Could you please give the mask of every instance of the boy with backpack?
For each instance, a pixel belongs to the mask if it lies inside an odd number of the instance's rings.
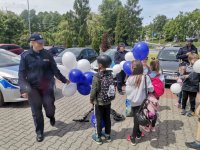
[[[90,97],[90,101],[93,105],[94,103],[94,110],[96,118],[96,134],[92,138],[97,144],[101,144],[103,143],[101,137],[104,136],[105,136],[106,141],[109,142],[111,141],[110,132],[111,134],[111,120],[110,116],[111,108],[111,101],[114,100],[115,96],[115,85],[113,77],[111,71],[107,71],[106,68],[107,68],[111,65],[112,61],[110,57],[107,55],[102,55],[97,58],[98,68],[98,72],[93,78],[92,88]],[[105,133],[106,134],[102,135],[102,123],[104,120],[105,128]]]

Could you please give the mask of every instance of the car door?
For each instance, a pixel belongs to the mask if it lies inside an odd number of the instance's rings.
[[[90,62],[91,63],[95,61],[97,57],[97,53],[92,49],[87,49],[88,55],[88,59]]]

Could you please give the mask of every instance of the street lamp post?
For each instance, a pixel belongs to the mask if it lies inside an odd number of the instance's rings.
[[[29,1],[30,0],[27,0],[28,10],[28,16],[29,28],[29,33],[31,36],[31,25],[30,14]]]

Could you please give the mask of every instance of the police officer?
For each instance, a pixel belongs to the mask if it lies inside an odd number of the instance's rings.
[[[194,38],[186,38],[187,43],[186,46],[183,47],[179,49],[179,50],[176,57],[177,59],[181,60],[181,64],[179,65],[184,66],[189,65],[189,63],[188,58],[189,54],[194,53],[198,54],[197,48],[193,45],[193,42]]]
[[[120,43],[117,49],[117,51],[114,56],[114,60],[115,64],[119,64],[123,61],[125,60],[125,56],[128,51],[125,50],[125,45],[124,43]],[[117,75],[117,85],[118,91],[120,95],[124,95],[124,92],[122,91],[122,87],[125,83],[125,81],[126,75],[124,71],[123,70],[118,74]]]
[[[64,83],[69,83],[69,81],[62,75],[58,69],[56,64],[53,58],[44,48],[44,40],[41,34],[37,33],[35,33],[30,36],[29,40],[32,46],[32,48],[22,54],[19,69],[19,82],[20,90],[22,97],[27,98],[29,99],[29,103],[31,108],[33,118],[36,130],[36,134],[37,134],[36,140],[39,142],[43,141],[44,137],[43,132],[44,134],[44,120],[42,110],[42,106],[43,106],[47,117],[50,119],[50,123],[53,127],[55,124],[55,108],[54,101],[55,103],[54,91],[55,81],[54,76]]]

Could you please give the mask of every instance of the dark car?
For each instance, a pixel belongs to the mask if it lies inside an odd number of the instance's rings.
[[[0,49],[3,49],[9,51],[18,55],[19,55],[25,50],[18,45],[14,44],[0,44]]]
[[[47,51],[54,57],[58,56],[61,52],[65,50],[65,48],[61,47],[53,47],[47,50]]]
[[[89,48],[69,48],[67,49],[66,49],[60,53],[57,57],[54,58],[56,62],[56,63],[61,64],[62,64],[62,56],[63,56],[65,52],[71,52],[76,56],[77,60],[77,61],[82,59],[86,59],[90,61],[90,63],[91,63],[96,60],[96,59],[98,56],[97,52],[93,49]]]
[[[179,64],[179,60],[176,59],[176,56],[180,47],[166,47],[168,48],[164,48],[159,52],[158,57],[157,57],[160,62],[160,66],[161,70],[164,75],[165,79],[165,83],[170,85],[171,84],[175,83],[178,76],[178,70]]]

